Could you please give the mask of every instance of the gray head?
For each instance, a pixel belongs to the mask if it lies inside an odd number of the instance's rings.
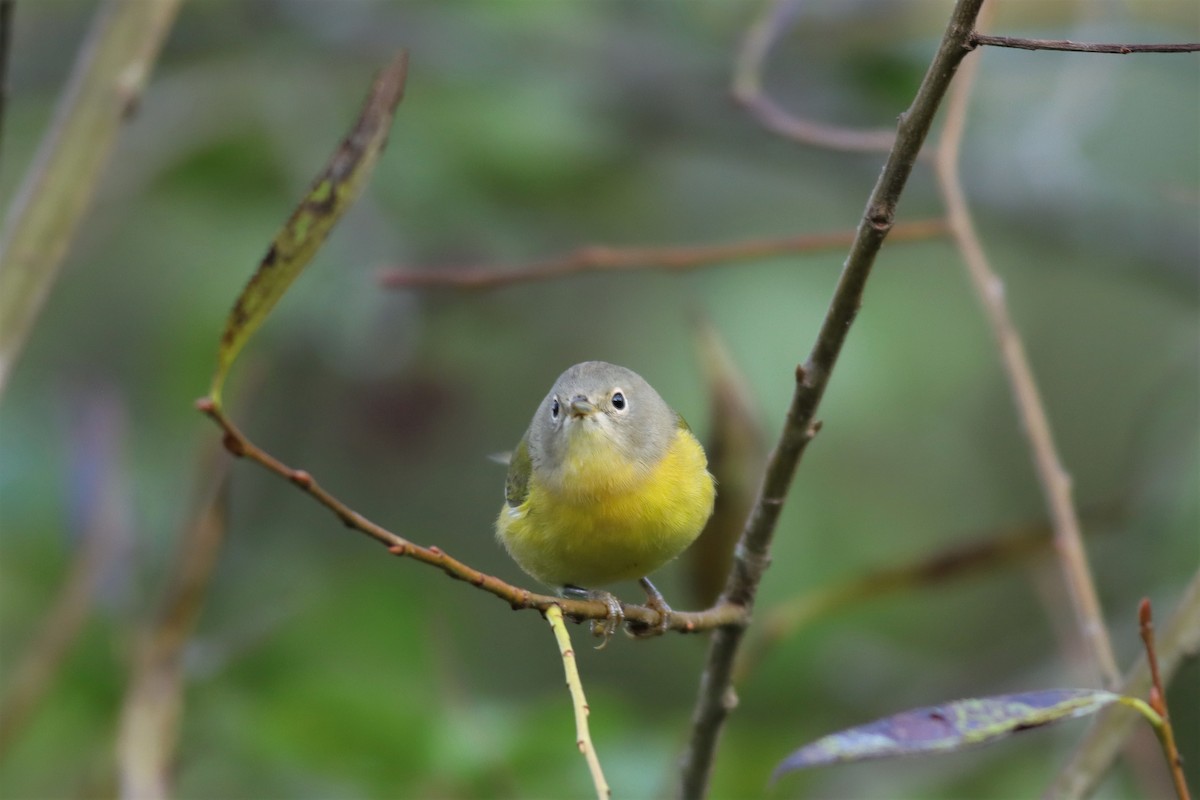
[[[558,378],[532,420],[527,436],[533,468],[550,480],[564,480],[563,467],[570,446],[592,453],[599,444],[611,446],[622,463],[646,468],[658,462],[669,446],[677,427],[677,415],[645,380],[629,369],[600,361],[588,361],[571,366]]]

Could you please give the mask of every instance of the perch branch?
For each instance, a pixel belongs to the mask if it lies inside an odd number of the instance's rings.
[[[787,254],[805,253],[849,246],[855,238],[855,231],[842,231],[704,246],[644,247],[620,248],[605,246],[582,247],[565,255],[505,269],[489,266],[392,268],[381,271],[379,280],[384,287],[399,289],[424,289],[489,290],[517,284],[549,280],[587,273],[644,270],[685,271],[724,263],[729,264]],[[930,219],[895,225],[892,235],[898,241],[922,240],[944,235],[947,229],[942,219]]]
[[[1183,53],[1200,51],[1200,42],[1182,43],[1113,44],[1107,43],[1083,43],[1066,40],[1052,40],[983,35],[975,33],[970,40],[970,46],[988,46],[1029,50],[1044,50],[1110,54],[1163,53]]]
[[[449,555],[436,546],[426,547],[415,544],[371,521],[352,509],[318,484],[308,472],[287,466],[251,442],[208,397],[197,401],[197,408],[224,430],[223,446],[236,457],[243,457],[290,482],[329,510],[349,528],[380,542],[394,555],[409,558],[441,569],[452,578],[467,582],[508,602],[513,609],[535,609],[544,612],[554,605],[561,607],[564,613],[577,621],[607,619],[608,607],[600,601],[567,599],[534,593],[477,570]],[[668,629],[689,633],[728,626],[741,627],[747,623],[747,610],[732,602],[719,602],[711,608],[695,612],[672,611],[669,615]],[[626,620],[648,626],[657,626],[660,616],[657,610],[637,605],[623,606]]]
[[[1027,438],[1053,526],[1055,546],[1081,633],[1105,688],[1113,689],[1119,681],[1119,672],[1083,544],[1079,518],[1072,499],[1071,480],[1060,459],[1025,349],[1007,308],[1002,281],[992,270],[973,222],[962,185],[958,165],[970,91],[978,59],[965,66],[961,77],[948,95],[945,126],[933,160],[936,178],[945,205],[951,232],[996,341],[1021,423]]]
[[[865,285],[883,242],[894,222],[896,205],[931,126],[936,111],[961,61],[969,51],[968,41],[983,0],[958,0],[938,49],[909,109],[900,118],[894,144],[870,197],[822,326],[805,365],[796,370],[796,386],[780,438],[769,460],[757,500],[742,535],[722,601],[750,609],[757,587],[768,565],[770,546],[778,519],[802,453],[819,428],[815,416],[830,375],[862,301]],[[719,628],[712,637],[694,711],[690,740],[681,761],[679,794],[686,799],[705,796],[719,734],[735,700],[731,688],[733,664],[744,633],[744,626]]]
[[[562,658],[567,686],[572,699],[576,724],[576,742],[580,751],[584,756],[593,780],[598,800],[607,800],[611,795],[611,790],[605,778],[590,735],[588,720],[590,710],[585,696],[569,634],[563,620],[562,609],[557,605],[552,605],[543,612],[553,631]]]

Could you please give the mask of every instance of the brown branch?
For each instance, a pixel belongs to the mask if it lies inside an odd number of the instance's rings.
[[[347,527],[380,542],[394,555],[408,558],[439,568],[452,578],[469,583],[508,602],[513,609],[536,609],[544,613],[552,604],[559,606],[564,614],[577,620],[605,620],[609,611],[604,603],[593,600],[575,600],[534,593],[477,570],[449,555],[436,546],[425,547],[418,545],[367,519],[320,486],[308,472],[287,466],[252,443],[208,397],[196,402],[197,408],[224,430],[223,446],[234,456],[245,458],[290,482],[329,510]],[[748,617],[746,609],[734,603],[723,601],[701,612],[671,611],[667,629],[688,633],[745,625]],[[656,627],[659,621],[659,611],[644,606],[623,604],[625,619],[638,625]]]
[[[826,316],[806,363],[796,371],[796,385],[782,433],[769,461],[753,512],[747,521],[722,600],[749,609],[769,562],[771,542],[780,513],[801,456],[818,429],[815,416],[833,368],[858,311],[875,258],[894,222],[896,206],[942,99],[968,50],[967,43],[983,0],[958,0],[938,49],[909,109],[900,118],[894,145],[870,197]],[[733,664],[744,634],[744,627],[718,628],[712,637],[694,711],[690,740],[681,762],[680,795],[686,799],[705,796],[719,735],[733,704],[731,681]]]
[[[951,91],[947,103],[946,122],[938,146],[934,164],[936,179],[946,207],[952,235],[996,341],[1053,525],[1055,545],[1080,630],[1104,686],[1112,690],[1119,680],[1119,672],[1082,540],[1081,525],[1072,499],[1070,478],[1058,455],[1047,415],[1024,347],[1007,308],[1002,281],[991,268],[971,216],[959,174],[959,153],[965,127],[968,100],[978,60],[964,68],[963,75]]]
[[[989,46],[1030,50],[1043,50],[1111,54],[1162,53],[1184,53],[1200,51],[1200,42],[1184,43],[1136,44],[1083,43],[1066,40],[1031,39],[1014,37],[985,35],[974,33],[969,41],[971,46]]]
[[[1183,770],[1183,762],[1177,747],[1166,699],[1165,687],[1162,680],[1157,657],[1151,602],[1148,598],[1143,598],[1139,606],[1139,626],[1151,679],[1149,702],[1154,711],[1160,716],[1162,723],[1156,730],[1160,739],[1179,800],[1191,800]]]
[[[736,58],[733,83],[733,98],[767,130],[794,141],[831,150],[850,152],[888,152],[894,144],[895,133],[892,129],[870,130],[825,124],[793,116],[772,100],[762,88],[762,73],[767,54],[797,11],[797,0],[777,0],[767,5],[748,30]]]
[[[378,279],[384,287],[399,289],[425,289],[488,290],[518,284],[556,279],[585,273],[645,270],[683,271],[722,264],[761,259],[779,255],[813,252],[849,246],[854,241],[855,231],[840,231],[703,246],[681,246],[620,248],[605,246],[582,247],[565,255],[501,269],[491,266],[425,267],[393,268],[382,270]],[[948,230],[942,219],[929,219],[915,222],[896,224],[891,235],[896,241],[916,241],[941,236]]]

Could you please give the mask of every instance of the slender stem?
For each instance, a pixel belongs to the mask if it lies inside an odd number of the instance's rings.
[[[1137,717],[1115,709],[1102,711],[1092,723],[1069,760],[1042,796],[1059,800],[1081,800],[1092,795],[1136,725]],[[1171,616],[1158,632],[1155,649],[1161,684],[1168,685],[1186,658],[1200,653],[1200,570],[1190,580]],[[1147,655],[1143,654],[1135,665],[1125,676],[1116,692],[1133,697],[1147,696],[1153,684]]]
[[[600,601],[567,599],[534,593],[482,572],[450,556],[436,546],[424,547],[413,543],[362,516],[322,487],[308,472],[287,466],[251,442],[209,397],[197,401],[197,408],[215,422],[225,433],[224,446],[234,456],[243,457],[290,482],[329,510],[348,527],[384,544],[393,555],[410,558],[441,569],[452,578],[467,582],[508,602],[513,609],[536,609],[543,612],[555,604],[575,620],[605,620],[609,614],[607,606]],[[728,626],[741,627],[747,620],[745,609],[734,603],[719,602],[711,608],[698,612],[671,611],[667,629],[690,633]],[[642,605],[623,605],[625,620],[655,627],[660,622],[660,612]]]
[[[604,776],[590,733],[588,722],[590,710],[584,692],[569,634],[564,622],[562,610],[558,605],[552,605],[543,613],[552,629],[562,657],[566,681],[573,703],[576,726],[576,742],[587,763],[593,782],[598,800],[607,800],[611,795],[611,790]]]
[[[0,394],[58,274],[59,267],[96,192],[121,125],[135,109],[162,44],[179,9],[180,0],[106,0],[99,12],[79,55],[51,125],[11,207],[0,242]]]
[[[965,126],[969,96],[978,59],[965,66],[962,77],[951,90],[947,102],[946,123],[935,155],[935,174],[945,204],[951,231],[997,344],[1054,528],[1054,542],[1081,634],[1104,686],[1112,690],[1119,681],[1119,672],[1084,547],[1079,519],[1072,499],[1071,482],[1058,454],[1048,419],[1024,346],[1008,311],[1002,281],[991,268],[972,219],[959,174],[959,155]]]
[[[1139,626],[1151,679],[1150,705],[1161,718],[1161,724],[1155,727],[1164,751],[1179,800],[1191,800],[1183,770],[1183,762],[1177,747],[1166,698],[1166,694],[1159,667],[1156,649],[1151,603],[1148,598],[1143,598],[1139,606]]]
[[[121,798],[165,798],[173,795],[172,778],[184,701],[184,650],[194,632],[227,531],[228,460],[216,458],[222,454],[213,446],[202,460],[203,481],[210,484],[179,539],[173,570],[157,618],[140,636],[118,726],[116,753]]]
[[[379,280],[386,288],[421,289],[489,290],[517,284],[550,280],[581,274],[597,272],[660,270],[675,272],[766,258],[779,255],[813,252],[849,246],[855,238],[855,231],[842,231],[711,245],[621,248],[605,246],[584,247],[561,256],[503,269],[491,265],[427,268],[418,267],[385,269],[380,273]],[[947,231],[944,222],[938,218],[896,225],[892,235],[899,241],[923,240],[943,235]]]
[[[1083,43],[1066,40],[1048,40],[974,34],[970,41],[971,46],[979,45],[1030,50],[1045,50],[1109,54],[1162,53],[1184,53],[1200,51],[1200,42],[1182,43],[1155,43],[1135,44]]]
[[[894,222],[896,206],[942,99],[962,59],[969,52],[968,41],[983,0],[958,0],[937,52],[909,109],[901,115],[893,148],[872,193],[820,331],[805,365],[797,369],[795,389],[780,438],[769,460],[762,487],[742,535],[723,596],[725,601],[749,608],[769,561],[769,553],[775,527],[802,453],[818,429],[814,418],[833,368],[862,301],[865,286],[877,254]],[[742,627],[719,628],[712,637],[693,715],[691,737],[681,761],[679,794],[686,799],[705,796],[719,735],[734,701],[731,685],[732,666],[745,631]]]

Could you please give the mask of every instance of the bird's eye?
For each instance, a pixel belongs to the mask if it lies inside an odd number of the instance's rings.
[[[626,399],[623,393],[619,391],[614,392],[611,399],[611,403],[614,409],[621,411],[625,410],[627,403]]]
[[[558,419],[560,412],[560,405],[559,401],[556,396],[552,402],[550,412],[552,419]]]

